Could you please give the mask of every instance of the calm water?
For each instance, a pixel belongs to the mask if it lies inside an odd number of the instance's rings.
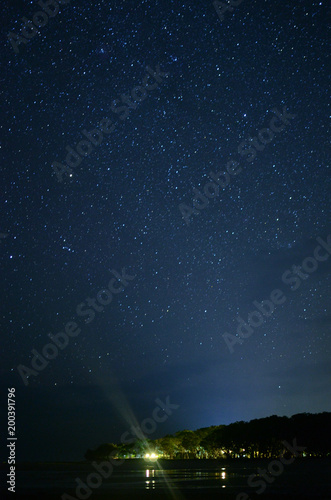
[[[252,498],[308,498],[331,499],[331,460],[301,460],[297,459],[293,464],[285,466],[283,472],[267,485],[264,494],[256,495],[258,487],[249,487],[247,483],[249,475],[257,473],[258,468],[266,469],[272,460],[246,461],[229,461],[189,460],[163,461],[148,464],[143,460],[131,460],[115,467],[110,477],[101,481],[99,486],[95,487],[93,481],[98,481],[97,477],[92,477],[91,489],[82,492],[86,499],[101,498],[109,500],[117,499],[166,498],[179,500],[193,498],[210,499],[235,498],[239,492],[245,492]],[[61,498],[62,494],[66,493],[76,498],[76,478],[80,478],[86,485],[88,476],[96,470],[90,465],[84,464],[45,464],[41,465],[26,466],[17,471],[17,493],[11,498]],[[2,488],[6,481],[6,471],[1,469]]]

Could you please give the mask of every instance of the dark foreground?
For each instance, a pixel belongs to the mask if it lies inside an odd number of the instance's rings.
[[[143,500],[246,500],[253,499],[266,500],[306,500],[310,499],[331,500],[331,460],[313,459],[297,459],[291,464],[285,466],[281,473],[275,464],[274,477],[268,473],[265,480],[261,475],[253,480],[251,487],[247,483],[249,476],[257,473],[258,469],[267,470],[273,460],[161,460],[155,463],[149,463],[143,460],[129,460],[115,467],[111,475],[107,478],[96,475],[96,470],[89,464],[31,464],[21,465],[16,472],[16,493],[5,491],[7,469],[7,465],[1,468],[1,498],[23,499],[68,500],[122,500],[126,499]],[[82,490],[76,490],[79,479]],[[90,483],[90,490],[86,484]],[[262,493],[257,492],[265,488]]]

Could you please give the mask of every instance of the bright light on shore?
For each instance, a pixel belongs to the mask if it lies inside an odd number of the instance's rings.
[[[159,456],[154,453],[150,453],[152,454],[147,453],[146,455],[145,453],[145,458],[153,459],[157,459],[158,457]]]

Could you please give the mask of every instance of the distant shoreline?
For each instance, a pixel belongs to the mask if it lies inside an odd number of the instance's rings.
[[[213,463],[218,464],[252,462],[258,463],[273,460],[273,458],[257,458],[239,457],[237,458],[172,458],[161,458],[153,462],[143,458],[137,458],[117,459],[120,461],[124,461],[122,465],[130,463],[149,465],[156,465],[161,462],[164,464],[178,462],[176,463],[185,462],[183,463],[196,462],[197,464],[206,463]],[[16,468],[31,466],[83,466],[90,467],[92,462],[84,460],[82,461],[60,461],[16,462]],[[327,457],[297,457],[295,461],[331,461],[331,456]],[[0,462],[0,471],[8,467],[7,462]],[[104,460],[96,460],[97,462],[101,462]],[[111,460],[116,462],[116,458]],[[120,470],[121,465],[117,466]]]

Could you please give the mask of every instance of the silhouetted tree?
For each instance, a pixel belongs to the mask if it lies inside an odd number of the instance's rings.
[[[269,417],[251,420],[250,422],[239,421],[228,425],[213,426],[196,430],[185,430],[154,440],[138,440],[132,444],[120,444],[108,443],[100,445],[96,450],[87,450],[85,457],[89,461],[109,459],[110,455],[121,458],[138,457],[151,452],[156,452],[166,458],[239,458],[243,457],[256,458],[271,458],[290,453],[282,442],[286,440],[291,444],[295,438],[298,444],[307,448],[302,456],[315,457],[331,457],[331,413],[324,412],[319,414],[302,413],[294,415],[290,418],[273,415]]]

